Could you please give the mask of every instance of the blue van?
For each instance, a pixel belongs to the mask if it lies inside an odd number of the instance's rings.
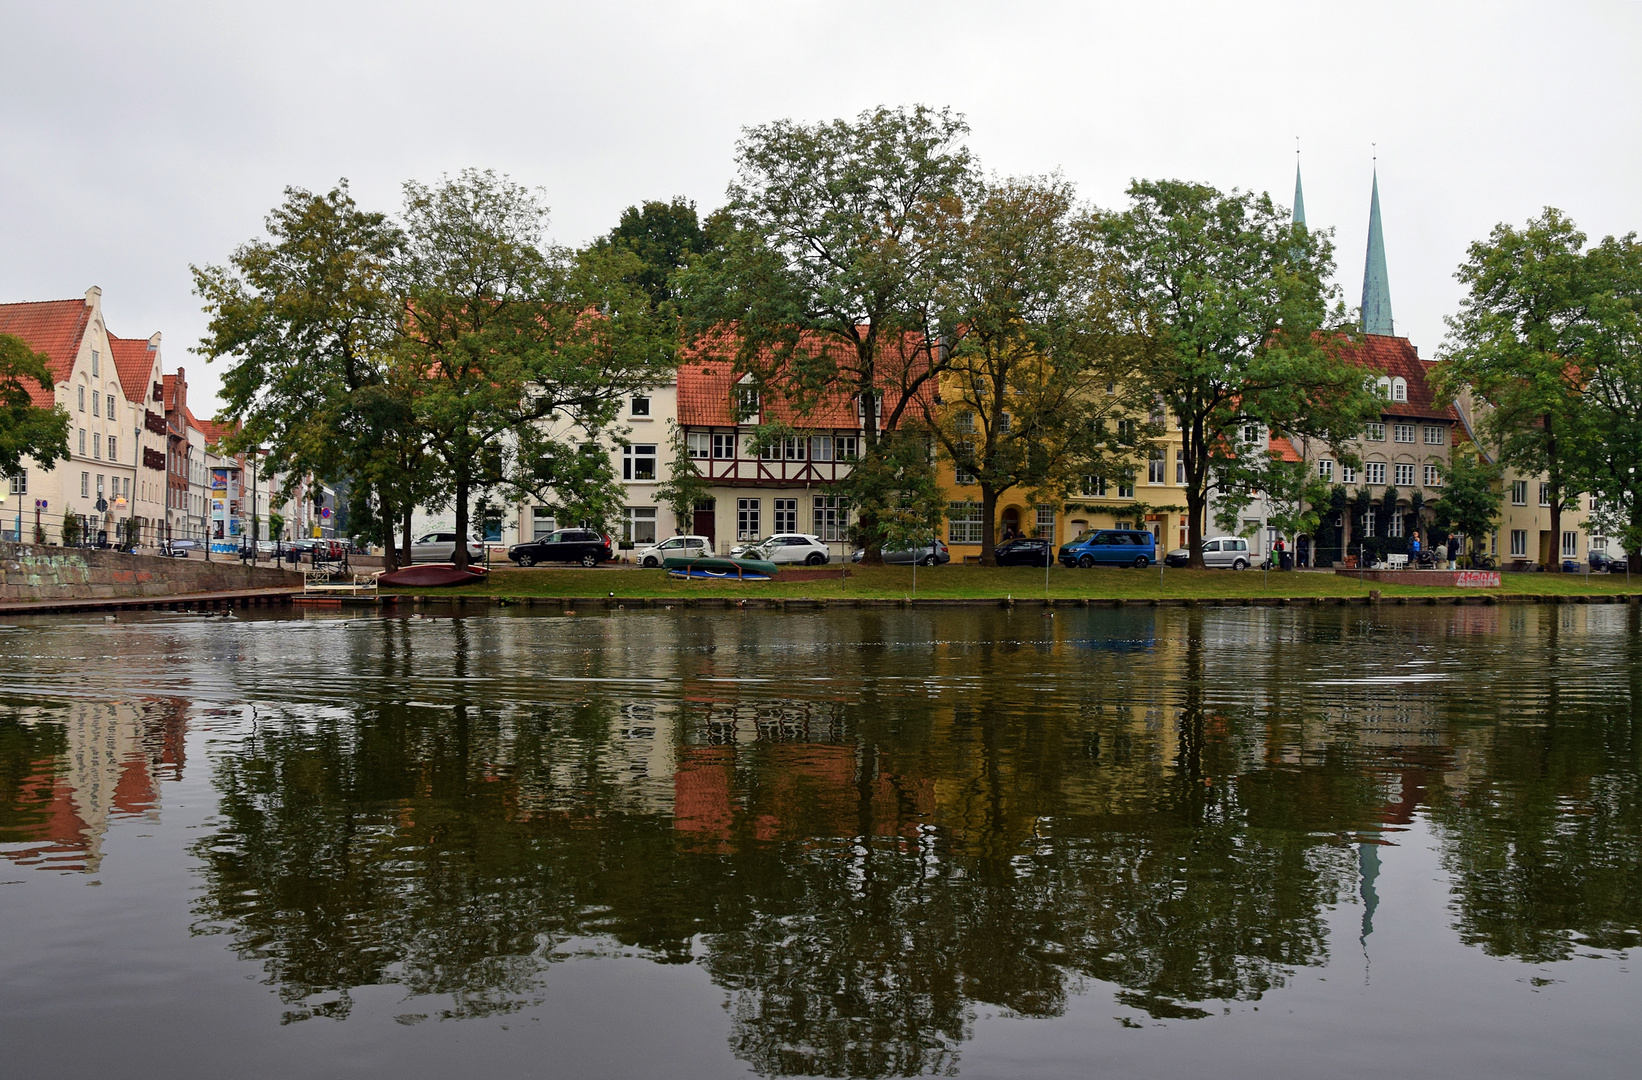
[[[1084,531],[1059,549],[1059,560],[1063,566],[1091,567],[1096,565],[1145,567],[1156,561],[1155,537],[1146,530],[1101,529]]]

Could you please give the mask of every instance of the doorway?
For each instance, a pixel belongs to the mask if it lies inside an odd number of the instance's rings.
[[[716,511],[716,502],[712,498],[695,502],[693,517],[693,533],[707,538],[716,551],[716,531],[715,527]]]

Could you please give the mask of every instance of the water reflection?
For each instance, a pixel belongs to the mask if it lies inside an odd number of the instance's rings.
[[[660,963],[700,963],[727,996],[732,1050],[760,1074],[907,1075],[952,1072],[980,1007],[1054,1018],[1093,981],[1113,985],[1119,1005],[1152,1018],[1195,1018],[1265,997],[1340,948],[1371,949],[1387,861],[1402,830],[1426,816],[1441,834],[1459,939],[1488,953],[1541,961],[1636,946],[1642,921],[1642,837],[1637,729],[1642,673],[1634,608],[1424,610],[1002,613],[838,612],[799,616],[618,613],[596,618],[251,621],[206,641],[157,623],[150,632],[214,731],[209,765],[217,816],[195,850],[203,880],[194,924],[261,968],[292,1019],[348,1016],[356,988],[391,983],[441,1004],[403,1018],[482,1016],[531,1008],[553,963],[570,955],[637,950]],[[16,862],[94,865],[108,813],[154,813],[154,778],[182,768],[179,706],[81,701],[0,713],[0,849]],[[72,679],[46,648],[21,681],[48,699]],[[1329,940],[1330,912],[1357,904],[1355,941]]]

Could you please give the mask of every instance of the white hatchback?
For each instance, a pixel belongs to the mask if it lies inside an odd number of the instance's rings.
[[[754,544],[739,545],[731,550],[731,556],[763,560],[779,564],[801,564],[814,566],[828,563],[831,558],[830,550],[817,534],[776,534]]]
[[[714,557],[714,551],[710,537],[695,535],[674,536],[654,546],[638,551],[634,557],[639,566],[647,568],[660,568],[666,558],[676,558]]]

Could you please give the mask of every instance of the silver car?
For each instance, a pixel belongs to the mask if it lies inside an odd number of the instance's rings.
[[[411,546],[411,562],[416,563],[432,563],[453,562],[457,537],[455,532],[430,533],[416,539]],[[476,538],[470,538],[468,548],[470,562],[480,562],[484,555],[483,544]]]
[[[1240,571],[1249,568],[1253,562],[1247,538],[1233,536],[1223,536],[1209,539],[1203,542],[1203,555],[1204,565],[1209,568],[1228,568]],[[1190,552],[1185,548],[1178,548],[1169,552],[1165,558],[1166,565],[1179,568],[1188,565]]]
[[[731,556],[758,559],[780,564],[823,565],[831,560],[830,550],[818,535],[790,533],[773,535],[754,544],[738,545],[731,549]]]

